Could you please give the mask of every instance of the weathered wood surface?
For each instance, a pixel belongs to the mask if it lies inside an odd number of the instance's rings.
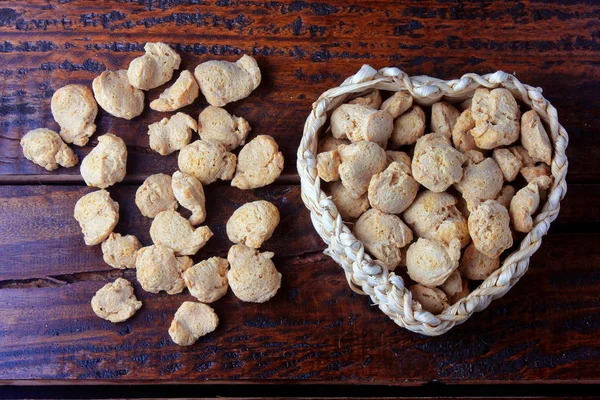
[[[261,382],[356,383],[410,385],[439,381],[450,383],[563,382],[600,382],[599,298],[600,146],[599,92],[600,88],[600,6],[592,2],[548,1],[538,2],[347,2],[191,1],[50,1],[0,2],[0,185],[0,268],[0,382],[59,382],[80,379],[84,382]],[[531,269],[509,294],[441,338],[427,338],[400,329],[364,298],[351,292],[338,265],[320,253],[325,246],[316,233],[301,202],[294,155],[312,102],[324,91],[358,70],[364,62],[378,68],[395,64],[410,74],[454,78],[468,72],[487,73],[500,69],[515,73],[523,82],[544,88],[544,95],[557,107],[561,122],[570,134],[568,192],[555,227],[531,262]],[[207,187],[208,224],[216,235],[195,258],[226,254],[229,245],[223,228],[227,218],[241,203],[261,198],[273,201],[282,212],[282,223],[264,249],[277,252],[277,264],[284,277],[282,289],[273,301],[260,305],[240,303],[231,293],[214,305],[222,323],[216,332],[188,349],[173,345],[166,331],[176,308],[191,295],[149,295],[135,283],[136,293],[145,305],[129,322],[113,325],[94,316],[88,302],[96,290],[119,275],[134,279],[134,272],[113,270],[103,262],[99,247],[86,247],[71,212],[78,197],[92,189],[82,186],[78,167],[47,172],[23,158],[18,139],[30,129],[42,126],[57,128],[49,110],[52,92],[67,83],[88,83],[103,70],[125,68],[131,59],[140,55],[145,42],[159,40],[176,45],[187,70],[208,59],[236,59],[242,53],[255,55],[263,72],[263,84],[247,99],[227,106],[228,111],[249,119],[253,133],[274,135],[286,158],[284,175],[273,187],[243,192],[221,183]],[[147,125],[168,115],[147,110],[131,123],[99,112],[98,133],[113,132],[125,138],[129,152],[127,181],[109,189],[123,211],[116,231],[135,234],[148,245],[150,220],[142,217],[132,201],[138,183],[151,174],[176,170],[176,155],[162,157],[148,149]],[[202,98],[184,110],[195,117],[206,104]],[[96,134],[88,146],[75,150],[83,157],[96,143]],[[146,105],[163,90],[163,86],[147,94]]]

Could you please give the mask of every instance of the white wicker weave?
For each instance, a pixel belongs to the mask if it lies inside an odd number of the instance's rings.
[[[460,79],[447,81],[425,76],[410,77],[397,68],[385,68],[378,71],[365,64],[358,73],[345,80],[339,87],[328,90],[313,104],[313,109],[305,123],[303,136],[298,151],[297,169],[301,179],[302,198],[310,212],[314,227],[328,246],[324,252],[341,265],[351,288],[358,293],[369,295],[374,303],[397,324],[412,331],[431,336],[441,335],[456,325],[465,322],[474,312],[484,310],[491,301],[504,295],[527,272],[530,257],[540,247],[542,238],[547,232],[551,223],[558,215],[560,204],[567,190],[566,178],[568,164],[565,152],[568,142],[567,132],[559,123],[556,109],[542,95],[542,90],[519,82],[514,76],[501,71],[486,75],[466,74]],[[420,304],[412,300],[411,292],[406,289],[403,279],[388,270],[385,264],[372,259],[342,220],[331,198],[321,190],[316,168],[316,150],[320,133],[327,120],[328,114],[354,94],[373,89],[393,91],[408,90],[418,104],[427,105],[443,100],[454,102],[472,97],[474,90],[480,87],[492,88],[504,87],[510,90],[516,98],[534,109],[547,124],[554,147],[554,154],[551,169],[554,180],[546,202],[534,222],[534,228],[523,240],[519,249],[508,255],[501,267],[490,276],[473,292],[438,315],[422,310]]]

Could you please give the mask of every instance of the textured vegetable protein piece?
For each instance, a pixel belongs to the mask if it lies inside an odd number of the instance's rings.
[[[423,310],[427,311],[435,315],[441,313],[448,305],[448,300],[446,295],[441,289],[428,287],[419,284],[415,284],[408,288],[412,294],[413,300],[418,302],[421,306]]]
[[[456,108],[449,104],[444,102],[439,102],[432,105],[431,116],[431,121],[430,128],[433,133],[441,133],[449,139],[451,139],[454,128],[461,113]]]
[[[188,346],[194,344],[199,338],[212,332],[217,328],[219,321],[218,316],[210,306],[201,303],[185,301],[176,312],[169,329],[169,334],[173,342],[181,346]]]
[[[227,151],[231,151],[236,148],[245,143],[245,140],[251,130],[249,123],[244,118],[229,114],[225,109],[213,106],[209,106],[200,113],[198,121],[198,131],[201,139],[206,140],[211,139],[220,143],[225,147]]]
[[[93,80],[92,87],[95,99],[100,107],[113,116],[130,120],[141,114],[144,108],[144,93],[130,84],[128,79],[126,70],[112,71],[106,70]]]
[[[192,136],[192,131],[197,131],[198,127],[196,122],[193,118],[186,114],[179,112],[169,118],[165,118],[148,126],[148,131],[150,147],[155,151],[164,156],[181,149],[190,143]]]
[[[460,261],[459,270],[462,276],[467,279],[474,280],[485,280],[496,270],[500,267],[499,258],[495,257],[491,258],[482,253],[476,248],[473,243],[466,248]]]
[[[318,143],[317,150],[317,154],[325,152],[334,150],[338,150],[338,148],[341,144],[347,145],[351,143],[348,139],[339,139],[334,137],[330,134],[325,134]]]
[[[474,245],[480,252],[490,258],[497,258],[505,250],[509,248],[513,245],[513,240],[510,228],[510,218],[507,209],[495,200],[487,200],[482,203],[469,215],[468,222],[469,231]]]
[[[160,173],[149,176],[140,187],[136,190],[135,202],[140,211],[145,217],[154,218],[162,211],[173,210],[177,210],[177,202],[172,190],[172,180],[170,176],[165,174]]]
[[[230,241],[256,249],[260,248],[264,241],[269,240],[280,221],[280,215],[277,207],[268,201],[261,200],[247,203],[236,209],[227,222],[226,227],[227,235]]]
[[[192,104],[199,95],[199,87],[191,72],[184,69],[174,84],[161,93],[158,99],[153,100],[150,104],[150,109],[161,112],[171,112],[188,105]]]
[[[508,209],[511,201],[515,194],[515,189],[513,186],[509,185],[505,185],[501,190],[496,199],[501,205]]]
[[[267,135],[259,135],[243,147],[240,152],[238,158],[237,168],[233,179],[231,185],[240,189],[252,189],[266,186],[274,182],[283,170],[284,162],[283,154],[279,150],[278,145],[272,137]]]
[[[513,228],[519,232],[527,233],[531,231],[533,227],[533,219],[532,217],[540,205],[540,193],[537,181],[544,178],[537,178],[516,193],[510,202],[509,211]]]
[[[343,221],[349,221],[357,218],[369,208],[369,201],[366,193],[356,199],[350,195],[348,189],[339,181],[337,182],[332,182],[329,186],[329,193]]]
[[[454,270],[450,276],[446,280],[443,284],[438,287],[447,295],[448,299],[463,291],[463,278],[458,270]]]
[[[59,165],[68,168],[77,164],[79,160],[76,154],[64,143],[59,134],[51,130],[44,128],[37,128],[26,133],[20,140],[20,145],[22,146],[24,155],[27,159],[49,171],[57,169]]]
[[[520,145],[516,145],[518,146],[513,146],[506,148],[522,163],[523,167],[530,167],[535,165],[534,161],[530,156],[526,149],[522,146]]]
[[[382,103],[382,99],[381,92],[377,89],[372,89],[368,94],[354,99],[348,102],[350,104],[356,104],[368,107],[376,110],[379,109]]]
[[[401,263],[401,249],[408,245],[413,239],[413,234],[409,227],[397,216],[392,214],[386,214],[376,209],[370,209],[361,215],[356,222],[353,229],[353,233],[357,239],[361,241],[367,251],[377,259],[385,263],[391,272]]]
[[[195,68],[194,75],[198,83],[203,94],[210,105],[221,107],[229,103],[248,97],[252,91],[258,87],[261,81],[261,72],[255,59],[247,55],[243,55],[237,62],[219,61],[208,61],[200,64]]]
[[[470,211],[473,211],[473,204],[483,201],[496,198],[501,190],[503,185],[504,179],[502,171],[496,162],[491,158],[483,158],[482,153],[476,152],[480,157],[479,159],[470,159],[464,169],[461,181],[455,184],[455,188],[461,193],[466,200]]]
[[[84,242],[89,246],[102,243],[111,233],[119,220],[119,204],[110,198],[110,194],[105,190],[98,190],[82,196],[76,203],[74,210],[74,216],[81,228],[84,235]]]
[[[419,188],[419,184],[412,176],[410,170],[410,159],[408,165],[394,161],[381,173],[372,176],[368,189],[368,197],[371,206],[385,213],[394,214],[399,214],[406,210],[412,203],[416,197]]]
[[[320,178],[325,181],[328,182],[338,181],[340,179],[339,170],[339,166],[341,163],[341,159],[337,150],[329,151],[317,154],[317,173]]]
[[[191,295],[198,299],[201,303],[211,303],[219,299],[225,295],[228,289],[228,285],[227,274],[229,265],[226,259],[218,257],[212,257],[191,267],[184,272],[182,276]]]
[[[131,61],[127,73],[127,77],[131,85],[139,89],[146,90],[155,88],[171,80],[174,70],[178,69],[180,65],[181,59],[179,55],[165,43],[149,43],[144,46],[145,54]]]
[[[426,126],[425,121],[425,114],[421,107],[415,105],[413,106],[394,121],[393,130],[390,139],[390,147],[397,148],[401,146],[410,145],[416,143],[418,139],[424,135]]]
[[[550,165],[552,161],[552,147],[550,140],[538,114],[533,110],[523,113],[521,120],[521,141],[523,146],[535,162],[543,162]]]
[[[337,138],[348,138],[351,142],[368,141],[376,143],[382,147],[385,147],[392,133],[393,125],[393,119],[389,113],[358,104],[343,104],[333,111],[330,120],[331,131],[333,136]]]
[[[126,174],[127,154],[126,146],[123,139],[110,133],[98,137],[98,145],[84,158],[81,164],[80,172],[87,185],[104,189],[114,184],[123,180]]]
[[[203,247],[213,234],[209,227],[204,226],[194,229],[188,220],[175,211],[170,210],[161,212],[156,216],[151,225],[150,230],[150,236],[155,244],[167,247],[173,250],[176,255],[195,255],[199,249]]]
[[[455,294],[454,295],[449,297],[448,300],[449,304],[452,305],[456,303],[463,298],[467,297],[470,294],[469,283],[467,279],[463,278],[462,281],[462,291]]]
[[[477,146],[473,137],[471,131],[475,126],[475,122],[472,117],[472,113],[470,107],[460,114],[452,131],[452,141],[455,148],[461,152],[464,153],[471,150],[480,150]]]
[[[400,91],[395,93],[391,97],[387,99],[381,104],[380,109],[387,112],[395,119],[401,115],[405,112],[412,106],[413,102],[413,97],[409,92],[405,91]]]
[[[404,152],[398,151],[386,150],[386,159],[388,168],[393,161],[398,162],[406,173],[412,174],[411,166],[412,162],[410,156]]]
[[[520,129],[520,113],[518,105],[513,96],[508,89],[498,88],[491,90],[480,88],[475,91],[472,101],[471,111],[475,126],[471,131],[477,146],[482,149],[492,149],[496,147],[509,145],[518,140]]]
[[[500,168],[502,172],[505,181],[512,182],[517,176],[520,170],[523,166],[522,161],[512,152],[508,149],[504,148],[498,148],[494,149],[492,157],[496,162]]]
[[[228,180],[233,177],[236,167],[236,156],[226,150],[223,145],[212,140],[197,140],[181,149],[178,158],[178,166],[180,171],[193,176],[200,181],[203,185],[207,185],[216,181],[217,179]]]
[[[176,294],[182,292],[185,287],[185,283],[182,277],[183,272],[192,266],[193,262],[188,256],[176,257],[174,251],[168,247],[157,245],[153,245],[139,249],[136,258],[136,278],[145,291],[153,293],[157,293],[161,291],[165,291],[169,294]]]
[[[259,251],[243,245],[236,244],[231,247],[228,253],[227,259],[230,265],[230,269],[227,276],[229,284],[236,297],[241,300],[247,302],[262,303],[267,301],[273,297],[281,286],[281,275],[277,270],[272,260],[274,253],[270,252],[259,253]]]
[[[123,236],[118,233],[112,232],[107,239],[102,242],[101,247],[104,261],[114,268],[120,269],[135,268],[137,252],[142,246],[136,237],[132,235]]]
[[[205,196],[203,187],[200,181],[191,175],[176,171],[172,177],[172,190],[175,197],[181,206],[193,212],[189,219],[189,220],[192,225],[197,225],[203,222],[206,218],[205,201]]]
[[[549,166],[545,163],[541,163],[534,166],[528,166],[521,168],[520,172],[527,182],[530,183],[534,180],[540,177],[548,177],[550,182],[552,181],[551,170]]]
[[[438,241],[423,238],[419,238],[416,242],[410,245],[407,252],[407,271],[410,278],[416,282],[429,287],[441,286],[448,278],[459,266],[460,252],[460,241],[457,239],[452,239],[448,246]]]
[[[122,278],[118,278],[113,282],[107,284],[97,291],[91,301],[91,305],[94,312],[99,317],[114,323],[122,322],[128,319],[135,314],[135,312],[141,308],[142,302],[137,300],[130,282]]]
[[[97,105],[91,90],[84,85],[70,84],[60,88],[53,94],[51,102],[51,111],[54,118],[61,128],[60,132],[60,136],[65,143],[72,143],[78,146],[84,146],[95,132],[96,128],[94,121],[97,115],[98,109]]]
[[[428,134],[419,139],[416,144],[414,154],[412,161],[412,171],[414,179],[428,189],[435,192],[442,192],[455,183],[460,182],[463,176],[463,170],[462,166],[466,159],[464,155],[455,149],[449,144],[449,140],[442,134]]]
[[[355,198],[362,197],[367,191],[372,176],[383,171],[387,164],[385,151],[377,143],[362,141],[364,142],[356,142],[349,145],[343,145],[339,147],[339,151],[341,162],[339,169],[341,181],[348,190],[349,195]]]

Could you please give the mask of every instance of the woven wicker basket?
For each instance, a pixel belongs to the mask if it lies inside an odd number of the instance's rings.
[[[567,191],[566,178],[568,164],[565,152],[568,142],[567,132],[559,123],[556,110],[542,95],[542,90],[521,83],[514,76],[501,71],[488,75],[466,74],[460,79],[447,81],[425,76],[410,77],[397,68],[385,68],[378,71],[365,64],[358,73],[345,80],[341,86],[325,91],[313,105],[313,109],[305,123],[303,137],[299,146],[297,166],[301,181],[302,198],[310,212],[314,227],[328,246],[324,252],[341,265],[351,288],[358,293],[368,295],[379,308],[400,326],[425,335],[434,336],[443,334],[455,325],[463,323],[475,312],[485,309],[491,301],[506,294],[528,269],[529,259],[541,245],[541,240],[558,214],[561,201]],[[385,264],[372,259],[342,220],[331,198],[321,190],[316,168],[316,151],[319,137],[330,113],[352,96],[373,89],[392,91],[408,90],[412,95],[415,102],[421,105],[429,105],[442,100],[456,102],[472,97],[475,90],[480,87],[492,88],[501,87],[509,89],[515,97],[536,111],[549,128],[554,148],[554,154],[551,169],[554,180],[546,202],[534,221],[534,228],[522,241],[518,250],[507,256],[501,267],[490,276],[476,289],[467,296],[437,315],[422,310],[421,305],[413,300],[401,277],[389,271]]]

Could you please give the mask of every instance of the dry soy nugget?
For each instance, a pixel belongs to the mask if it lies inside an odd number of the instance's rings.
[[[390,140],[391,147],[396,148],[407,145],[411,145],[417,142],[417,140],[424,135],[426,125],[425,120],[425,114],[420,106],[413,106],[407,111],[398,117],[394,122],[392,134]]]
[[[410,160],[409,158],[407,164],[394,161],[381,173],[372,176],[368,189],[368,197],[371,206],[383,212],[391,214],[399,214],[406,210],[413,202],[417,195],[419,184],[412,176],[410,169]]]
[[[418,302],[422,307],[422,309],[433,314],[440,314],[444,309],[448,307],[448,299],[446,295],[441,289],[428,287],[418,284],[416,284],[409,287],[413,300]]]
[[[164,118],[158,122],[152,124],[148,126],[149,143],[151,148],[161,155],[167,155],[181,149],[190,143],[192,136],[192,131],[197,131],[198,127],[196,122],[193,118],[186,114],[180,112],[168,118]]]
[[[410,278],[416,282],[429,287],[441,286],[448,278],[459,266],[460,252],[460,243],[458,239],[452,239],[447,246],[438,241],[423,238],[419,238],[415,243],[411,244],[407,251],[406,257],[407,271]]]
[[[70,84],[59,89],[53,94],[51,102],[51,110],[54,118],[61,128],[60,135],[64,142],[73,144],[79,146],[84,146],[96,130],[96,125],[93,123],[97,115],[98,109],[97,105],[91,90],[84,85]]]
[[[122,278],[118,278],[113,282],[107,284],[97,291],[91,301],[91,305],[94,312],[99,317],[114,323],[122,322],[128,319],[135,314],[135,312],[141,308],[142,302],[137,300],[130,282]]]
[[[405,112],[412,106],[413,102],[413,97],[409,92],[405,91],[400,91],[395,93],[391,97],[387,99],[381,104],[380,109],[387,112],[395,119],[401,115]]]
[[[461,152],[464,153],[471,150],[479,150],[471,133],[471,131],[475,126],[475,122],[472,117],[472,113],[470,107],[461,113],[456,122],[452,131],[452,141],[455,148]]]
[[[496,162],[500,168],[504,177],[504,180],[508,182],[512,182],[517,176],[520,170],[523,166],[522,161],[512,152],[508,149],[504,148],[498,148],[494,149],[492,157]]]
[[[178,255],[193,255],[197,253],[213,235],[213,233],[208,226],[204,226],[194,229],[188,220],[175,211],[170,210],[159,213],[154,219],[150,228],[150,236],[155,244],[167,247],[171,249]]]
[[[382,99],[381,92],[377,89],[373,89],[366,95],[359,97],[355,98],[347,103],[350,104],[357,104],[369,107],[376,110],[379,109],[382,103]]]
[[[173,320],[169,328],[169,334],[173,342],[181,346],[188,346],[193,344],[201,337],[212,332],[217,328],[219,321],[218,316],[210,306],[201,303],[185,301],[176,312]]]
[[[508,89],[498,88],[491,90],[480,88],[475,91],[472,101],[471,111],[475,126],[471,131],[476,144],[479,148],[488,150],[496,147],[509,145],[518,140],[520,129],[520,113],[518,105],[513,96]]]
[[[181,149],[178,158],[178,166],[180,171],[193,176],[200,181],[204,186],[214,182],[218,179],[224,180],[228,180],[233,177],[236,167],[236,156],[226,150],[224,146],[220,143],[212,140],[197,140]]]
[[[166,44],[162,43],[147,43],[144,47],[145,54],[132,60],[127,71],[127,77],[130,84],[136,88],[146,90],[155,88],[167,82],[172,78],[174,70],[178,69],[181,61],[180,56]]]
[[[273,138],[267,135],[259,135],[243,147],[238,156],[237,168],[233,179],[230,185],[242,189],[253,189],[266,186],[274,182],[277,177],[281,174],[284,164],[283,154],[279,151],[279,147]]]
[[[281,275],[277,270],[272,260],[274,253],[270,252],[259,253],[259,251],[243,245],[236,244],[230,248],[227,258],[230,265],[230,269],[227,276],[230,286],[236,297],[243,301],[247,302],[262,303],[267,301],[273,297],[281,286]]]
[[[211,303],[219,299],[225,295],[228,289],[227,273],[230,265],[226,259],[218,257],[212,257],[191,267],[184,272],[182,276],[191,295],[195,297],[202,303]]]
[[[107,70],[93,80],[92,87],[96,101],[106,112],[116,117],[130,120],[142,113],[144,106],[144,93],[130,84],[128,79],[126,70],[112,71]]]
[[[153,245],[139,249],[136,258],[136,278],[144,290],[153,293],[157,293],[161,291],[165,291],[169,294],[176,294],[182,292],[185,287],[185,283],[181,275],[192,266],[193,262],[188,256],[176,257],[174,251],[170,248],[158,245]]]
[[[175,197],[181,206],[193,212],[189,219],[189,220],[192,225],[197,225],[205,221],[206,215],[204,190],[201,182],[193,176],[176,170],[172,177],[172,190]]]
[[[332,150],[330,151],[324,152],[317,154],[317,173],[320,178],[325,181],[328,182],[338,181],[340,179],[339,170],[339,166],[341,163],[341,159],[338,150]]]
[[[513,243],[512,234],[510,228],[510,217],[507,209],[495,200],[487,200],[479,205],[469,216],[468,221],[468,228],[475,248],[485,255],[490,258],[497,258],[505,250],[511,247]]]
[[[101,247],[104,261],[114,268],[120,269],[135,268],[137,252],[142,246],[136,237],[132,235],[123,236],[114,232],[109,235],[107,239],[102,242]]]
[[[74,216],[81,228],[84,235],[84,241],[88,246],[102,243],[109,235],[113,230],[119,219],[119,204],[110,198],[110,194],[105,190],[97,190],[81,197],[75,205],[74,212]]]
[[[491,158],[484,158],[483,154],[477,151],[473,150],[466,153],[466,155],[469,159],[463,173],[461,181],[455,184],[456,189],[460,192],[467,201],[467,205],[470,211],[472,211],[476,203],[487,200],[496,198],[503,187],[504,177],[502,171],[496,162]]]
[[[540,189],[537,182],[541,183],[543,178],[537,178],[531,182],[526,186],[518,191],[512,199],[509,208],[509,212],[514,229],[519,232],[527,233],[531,231],[533,227],[533,216],[540,204]]]
[[[174,83],[174,84],[161,93],[158,99],[153,100],[150,104],[150,109],[161,112],[171,112],[191,104],[199,96],[199,87],[191,72],[185,70],[181,72],[179,78]]]
[[[160,212],[168,210],[177,210],[177,202],[172,190],[172,180],[170,176],[162,173],[149,176],[140,187],[136,190],[135,202],[140,211],[145,217],[152,218],[156,217]]]
[[[393,124],[393,119],[389,113],[358,104],[343,104],[333,111],[330,119],[331,133],[336,138],[348,138],[351,142],[368,141],[376,143],[382,147],[386,147],[388,140],[392,134]]]
[[[412,161],[412,173],[415,180],[428,189],[435,192],[442,192],[455,183],[460,182],[463,177],[463,170],[462,166],[466,159],[464,155],[450,145],[449,140],[445,135],[432,133],[424,136],[418,140],[416,144]]]
[[[369,201],[366,193],[357,198],[351,197],[349,190],[339,181],[337,182],[332,182],[329,186],[329,194],[343,221],[349,221],[357,218],[369,208]]]
[[[258,87],[261,81],[261,72],[255,59],[247,55],[243,55],[237,62],[219,61],[208,61],[200,64],[195,68],[194,75],[198,83],[203,94],[210,105],[221,107],[229,103],[248,97],[252,91]]]
[[[268,201],[261,200],[256,202],[247,203],[235,210],[227,222],[226,227],[227,235],[230,241],[256,249],[260,248],[264,241],[269,240],[280,221],[280,215],[277,207]]]
[[[222,144],[228,152],[236,148],[245,143],[245,140],[251,130],[249,123],[244,118],[229,114],[225,109],[213,106],[209,106],[200,113],[198,121],[198,131],[201,139],[206,140],[213,140]]]
[[[498,269],[500,265],[498,257],[491,258],[478,251],[474,244],[470,244],[465,250],[459,264],[459,273],[465,278],[471,280],[485,280],[493,272]]]
[[[80,172],[87,185],[103,189],[123,180],[126,174],[127,152],[126,146],[123,140],[119,137],[109,133],[98,137],[98,145],[84,158],[81,164]]]
[[[449,139],[452,137],[453,130],[461,113],[456,108],[449,104],[444,102],[439,102],[432,105],[431,116],[431,121],[430,128],[433,133],[441,133]]]
[[[39,128],[27,132],[21,139],[20,143],[23,149],[24,156],[29,160],[49,171],[57,169],[59,165],[68,168],[77,164],[78,158],[71,148],[64,143],[59,134],[51,130],[44,128]]]
[[[349,145],[343,145],[339,147],[339,153],[341,161],[339,168],[339,172],[342,183],[348,190],[349,195],[354,198],[358,198],[363,196],[367,192],[372,176],[381,172],[386,168],[387,163],[385,150],[373,142],[362,141],[353,143]]]
[[[348,139],[339,139],[334,137],[328,133],[323,136],[318,142],[317,149],[317,154],[334,150],[338,150],[338,147],[343,144],[347,145],[351,143]]]
[[[533,110],[523,113],[521,120],[521,141],[523,146],[535,162],[543,162],[550,165],[552,161],[552,147],[550,140],[538,114]]]

